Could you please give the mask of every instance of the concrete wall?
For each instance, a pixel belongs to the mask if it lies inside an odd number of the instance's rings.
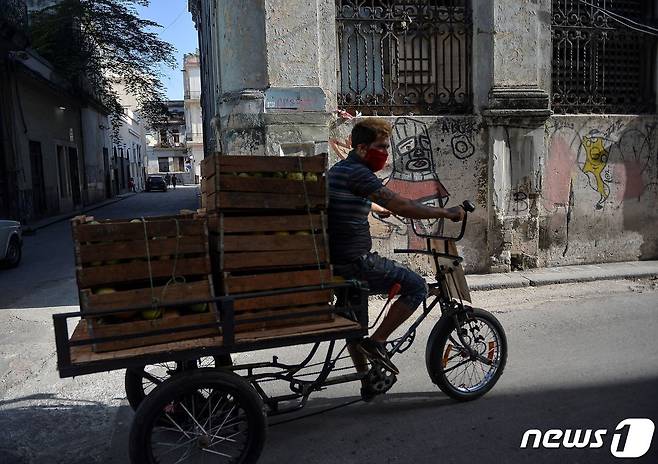
[[[420,200],[428,204],[438,205],[441,184],[449,196],[442,201],[449,206],[455,206],[468,198],[478,206],[476,212],[470,216],[465,238],[457,245],[465,259],[467,270],[484,272],[488,268],[489,258],[487,239],[488,211],[488,165],[487,144],[481,118],[476,116],[434,117],[403,117],[387,117],[393,126],[391,142],[391,155],[386,168],[378,174],[389,188],[407,197]],[[429,275],[433,271],[429,261],[416,255],[393,254],[393,248],[425,248],[424,240],[415,235],[410,224],[402,222],[395,218],[381,220],[370,216],[370,222],[374,248],[382,255],[406,262]],[[359,121],[354,119],[338,128],[334,138],[346,143],[353,124]],[[445,235],[456,236],[459,231],[456,225],[449,223],[445,225]],[[332,163],[337,161],[338,157],[332,156]]]
[[[68,97],[56,94],[49,90],[46,85],[28,78],[19,78],[17,82],[16,100],[21,110],[15,112],[14,126],[20,163],[19,170],[21,174],[18,179],[20,209],[23,215],[22,220],[28,221],[33,219],[32,214],[33,209],[32,177],[29,148],[29,141],[40,142],[43,162],[43,172],[47,210],[46,215],[69,211],[74,208],[72,197],[62,195],[62,189],[59,178],[57,154],[57,146],[70,147],[77,149],[80,185],[82,188],[83,152],[84,147],[82,142],[80,110],[75,101]]]
[[[546,265],[604,262],[658,258],[658,117],[588,116],[562,116],[552,118],[546,126],[547,147],[542,194],[542,211],[539,247]]]
[[[395,126],[391,165],[383,174],[387,181],[412,198],[427,197],[427,185],[439,181],[450,195],[449,206],[468,198],[475,201],[479,210],[472,215],[465,239],[460,244],[469,271],[505,271],[511,268],[658,257],[658,213],[655,205],[658,188],[658,164],[653,117],[621,116],[552,116],[550,103],[552,66],[551,0],[495,0],[471,2],[473,9],[471,68],[474,114],[467,116],[390,116]],[[199,3],[200,17],[196,17],[202,51],[210,54],[205,64],[202,52],[202,79],[205,128],[212,119],[214,138],[222,141],[224,152],[236,154],[287,154],[323,152],[325,141],[345,142],[354,120],[332,129],[330,113],[336,109],[336,79],[335,2],[331,0],[215,0]],[[404,222],[370,220],[376,249],[389,257],[395,247],[421,246]],[[413,152],[431,160],[430,171],[411,174],[396,166]],[[278,107],[277,101],[300,102],[300,107]],[[413,263],[428,271],[428,263]]]
[[[86,203],[94,203],[102,201],[106,199],[106,192],[105,177],[106,173],[103,156],[103,148],[107,149],[108,157],[110,160],[112,144],[111,140],[110,123],[108,117],[94,109],[89,107],[81,109],[81,116],[82,132],[84,135],[84,167],[87,180],[86,197]]]

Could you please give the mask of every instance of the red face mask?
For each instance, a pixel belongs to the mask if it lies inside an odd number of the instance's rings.
[[[388,156],[388,152],[386,151],[373,148],[369,148],[364,158],[364,162],[374,173],[383,169],[386,163]]]

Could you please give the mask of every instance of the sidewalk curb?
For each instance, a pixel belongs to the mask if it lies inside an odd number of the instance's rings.
[[[131,197],[137,194],[136,192],[123,194],[112,199],[99,203],[74,211],[42,220],[37,222],[36,224],[28,225],[23,226],[23,231],[25,235],[29,235],[35,233],[36,231],[52,225],[72,218],[79,215],[116,203]]]
[[[469,288],[473,291],[484,291],[502,289],[509,289],[571,283],[588,282],[600,280],[616,280],[646,278],[658,278],[658,261],[638,261],[634,262],[608,263],[596,265],[582,265],[535,269],[528,271],[494,274],[466,275]]]

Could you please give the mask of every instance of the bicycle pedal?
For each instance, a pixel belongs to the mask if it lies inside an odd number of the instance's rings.
[[[368,373],[367,381],[371,388],[378,394],[382,394],[388,391],[396,383],[397,379],[396,375],[382,366],[374,365],[373,366]]]

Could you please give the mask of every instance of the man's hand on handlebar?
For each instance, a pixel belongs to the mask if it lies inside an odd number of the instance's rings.
[[[390,217],[392,213],[387,209],[380,206],[375,203],[371,203],[371,210],[378,218],[383,219]]]
[[[447,208],[446,211],[449,215],[445,216],[453,222],[460,222],[464,220],[466,213],[466,212],[463,206],[460,205],[455,207]]]

